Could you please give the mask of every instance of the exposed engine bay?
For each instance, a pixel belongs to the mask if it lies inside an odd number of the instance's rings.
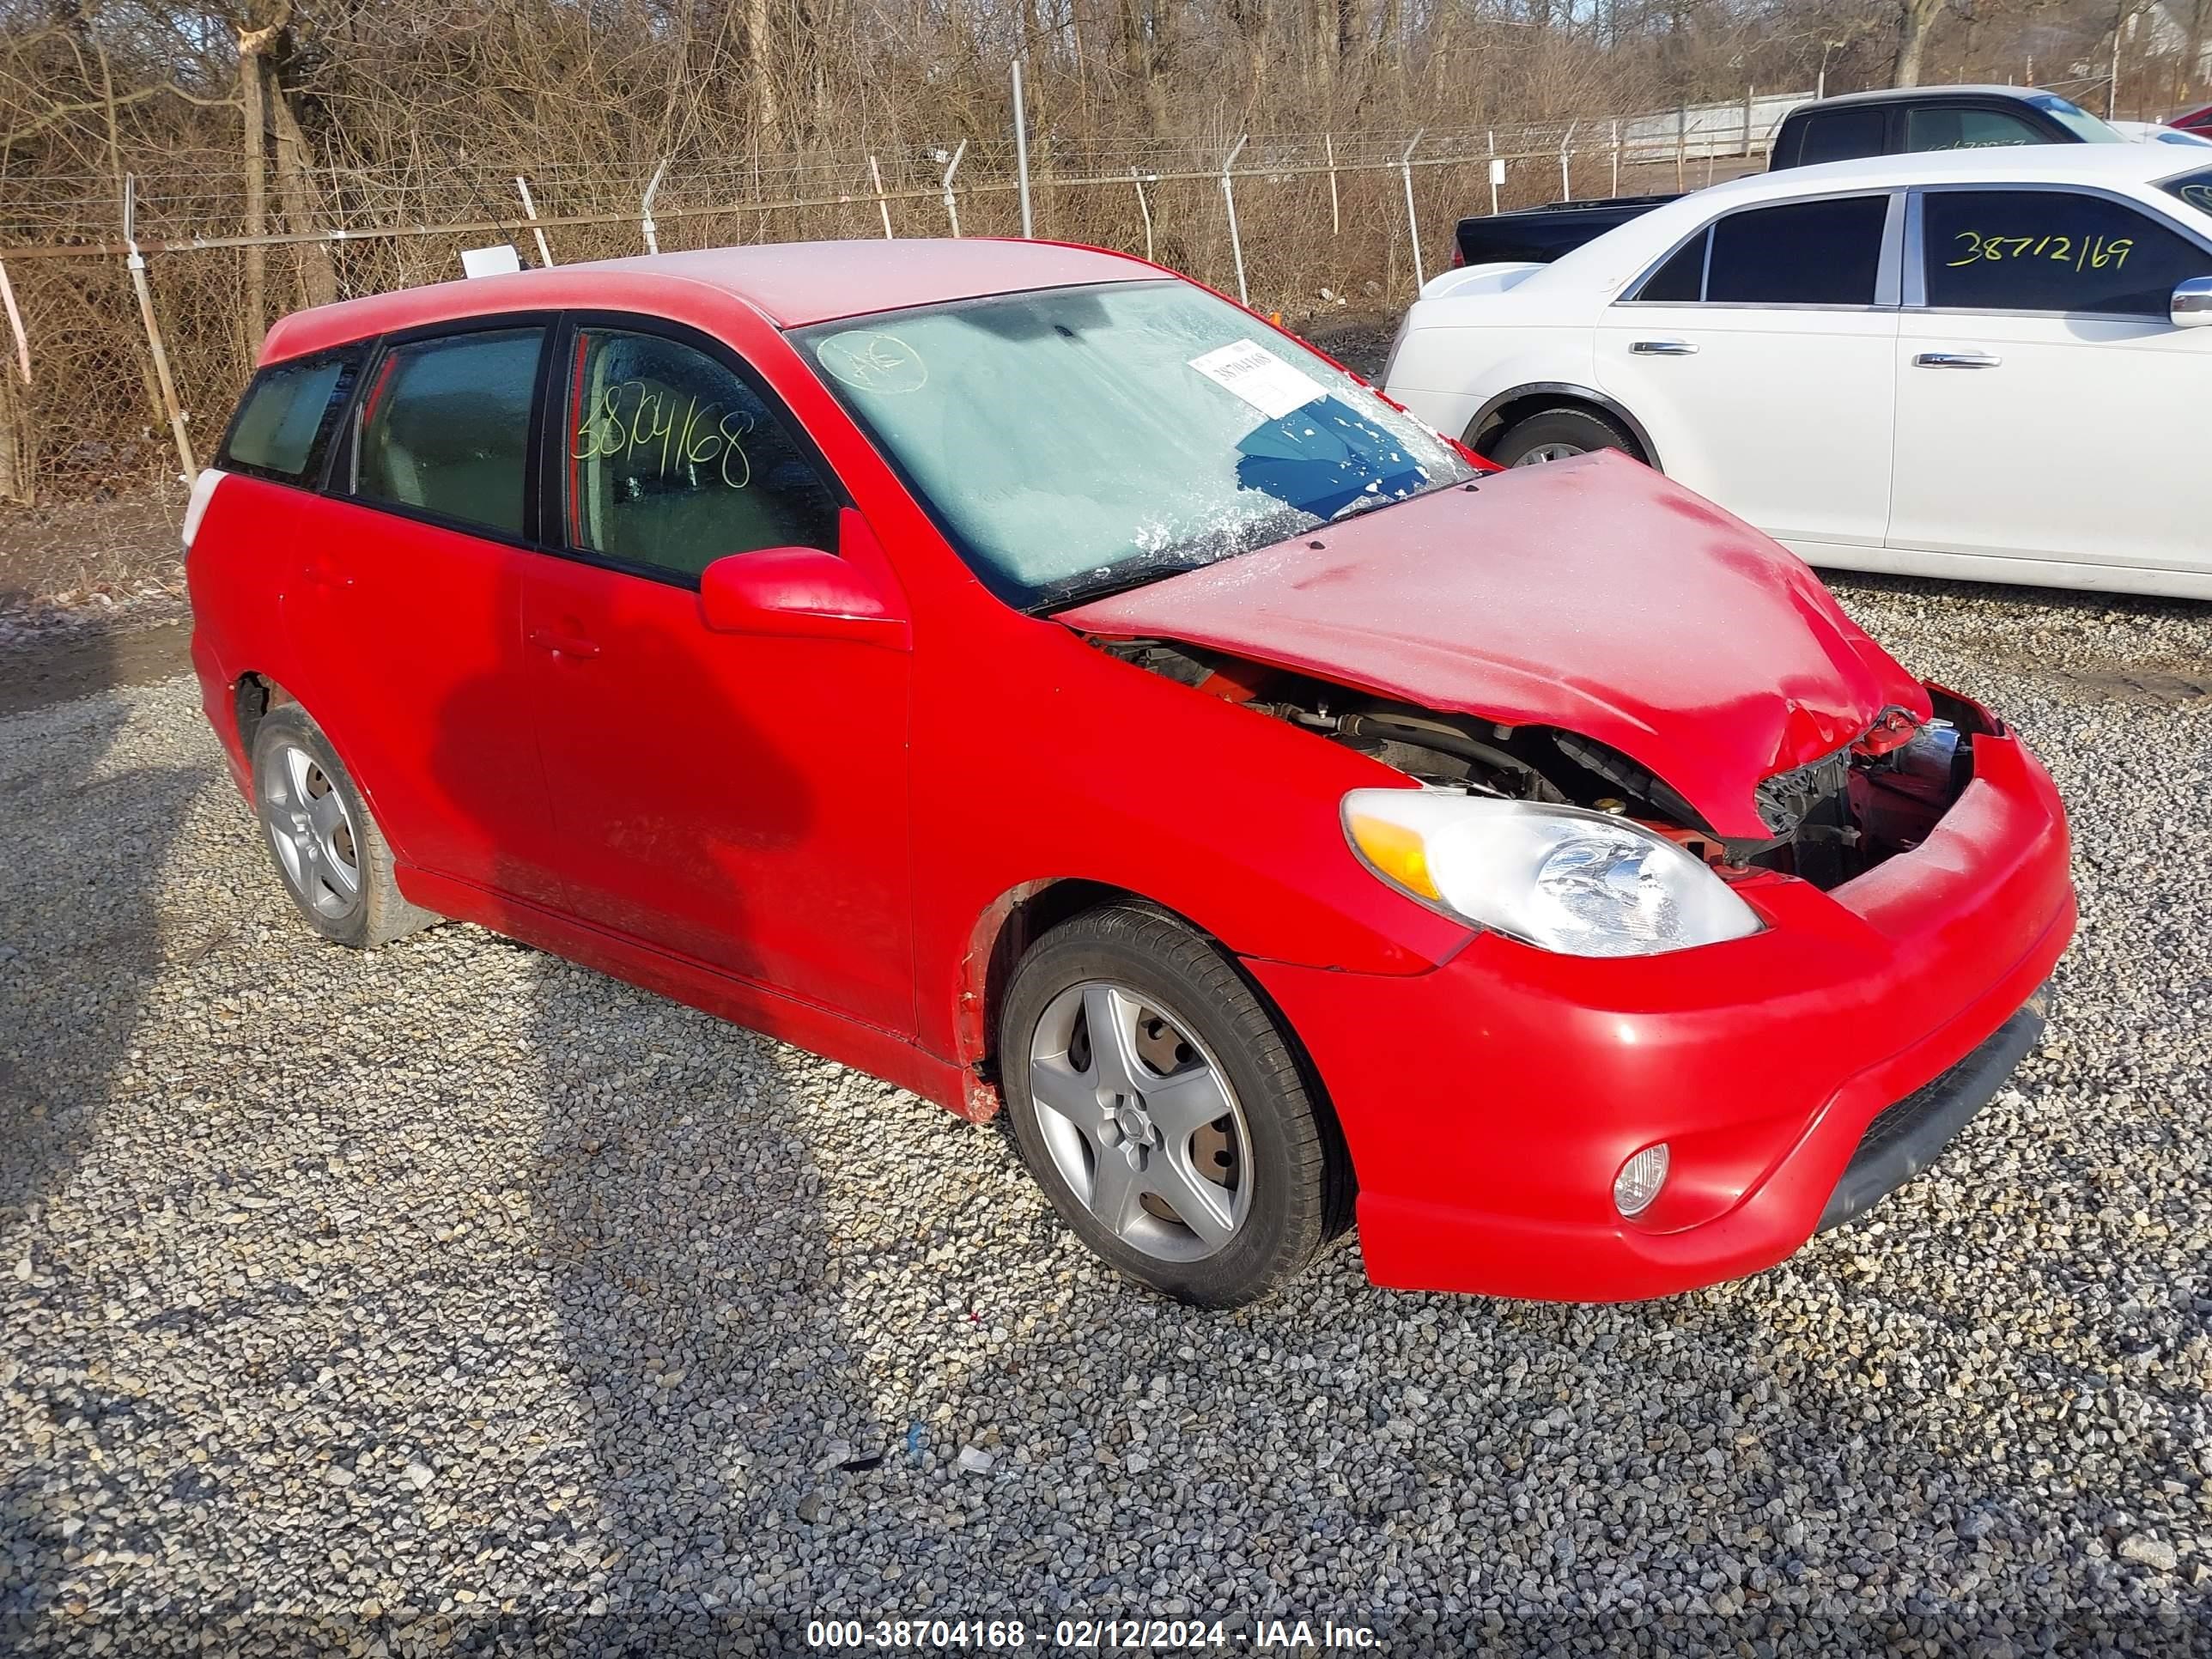
[[[1755,805],[1770,836],[1755,840],[1717,836],[1696,807],[1666,781],[1613,747],[1553,726],[1513,726],[1400,703],[1325,680],[1175,642],[1141,639],[1092,642],[1122,660],[1341,744],[1428,785],[1497,798],[1571,805],[1638,821],[1723,871],[1763,868],[1791,874],[1826,890],[1920,843],[1966,787],[1972,770],[1972,738],[1987,723],[1976,708],[1931,688],[1935,716],[1923,725],[1902,708],[1886,708],[1860,737],[1835,752],[1759,783]]]

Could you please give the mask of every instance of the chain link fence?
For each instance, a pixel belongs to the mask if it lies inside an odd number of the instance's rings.
[[[183,477],[207,456],[254,359],[248,250],[259,252],[270,317],[325,297],[358,296],[458,276],[463,249],[507,241],[528,265],[761,241],[1020,234],[1025,187],[1036,234],[1144,254],[1299,323],[1340,307],[1376,313],[1407,301],[1419,277],[1445,266],[1456,218],[1554,200],[1693,186],[1762,162],[1780,114],[1808,94],[1755,97],[1697,110],[1499,128],[1077,141],[1054,136],[1047,119],[1029,137],[1025,185],[1013,134],[980,142],[665,161],[650,169],[568,160],[398,168],[309,170],[268,195],[269,234],[252,236],[235,156],[173,155],[162,169],[115,182],[13,179],[21,200],[36,199],[39,239],[0,248],[0,281],[12,336],[0,368],[0,499],[27,502]],[[136,289],[132,261],[143,260],[145,305]]]

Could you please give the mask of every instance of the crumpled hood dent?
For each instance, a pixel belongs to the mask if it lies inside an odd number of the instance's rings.
[[[1476,489],[1443,490],[1263,550],[1060,613],[1060,621],[1096,636],[1170,638],[1364,689],[1400,701],[1516,725],[1556,726],[1613,746],[1673,785],[1724,837],[1765,838],[1753,791],[1759,781],[1832,753],[1856,738],[1891,705],[1928,718],[1928,693],[1847,617],[1802,562],[1742,521],[1626,458],[1602,453],[1486,477]]]

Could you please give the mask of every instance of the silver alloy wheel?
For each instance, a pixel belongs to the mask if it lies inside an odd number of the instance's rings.
[[[1536,445],[1513,463],[1516,467],[1530,465],[1567,458],[1588,453],[1581,447],[1566,441]]]
[[[1031,1109],[1058,1170],[1081,1202],[1121,1241],[1157,1259],[1187,1262],[1214,1255],[1229,1244],[1247,1216],[1251,1199],[1250,1138],[1240,1104],[1219,1064],[1182,1021],[1124,986],[1090,981],[1066,989],[1047,1006],[1030,1038],[1029,1085]]]
[[[349,914],[361,899],[361,875],[356,831],[343,798],[311,750],[285,743],[259,779],[265,821],[275,853],[289,885],[307,906],[325,917],[338,921]]]

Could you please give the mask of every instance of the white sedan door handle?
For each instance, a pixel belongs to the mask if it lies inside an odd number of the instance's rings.
[[[1913,360],[1916,366],[1933,368],[1973,369],[1998,368],[2002,360],[1995,355],[1981,352],[1939,352],[1919,353]]]
[[[1638,340],[1632,343],[1630,349],[1633,355],[1674,356],[1685,356],[1696,354],[1699,349],[1696,343],[1677,340]]]

